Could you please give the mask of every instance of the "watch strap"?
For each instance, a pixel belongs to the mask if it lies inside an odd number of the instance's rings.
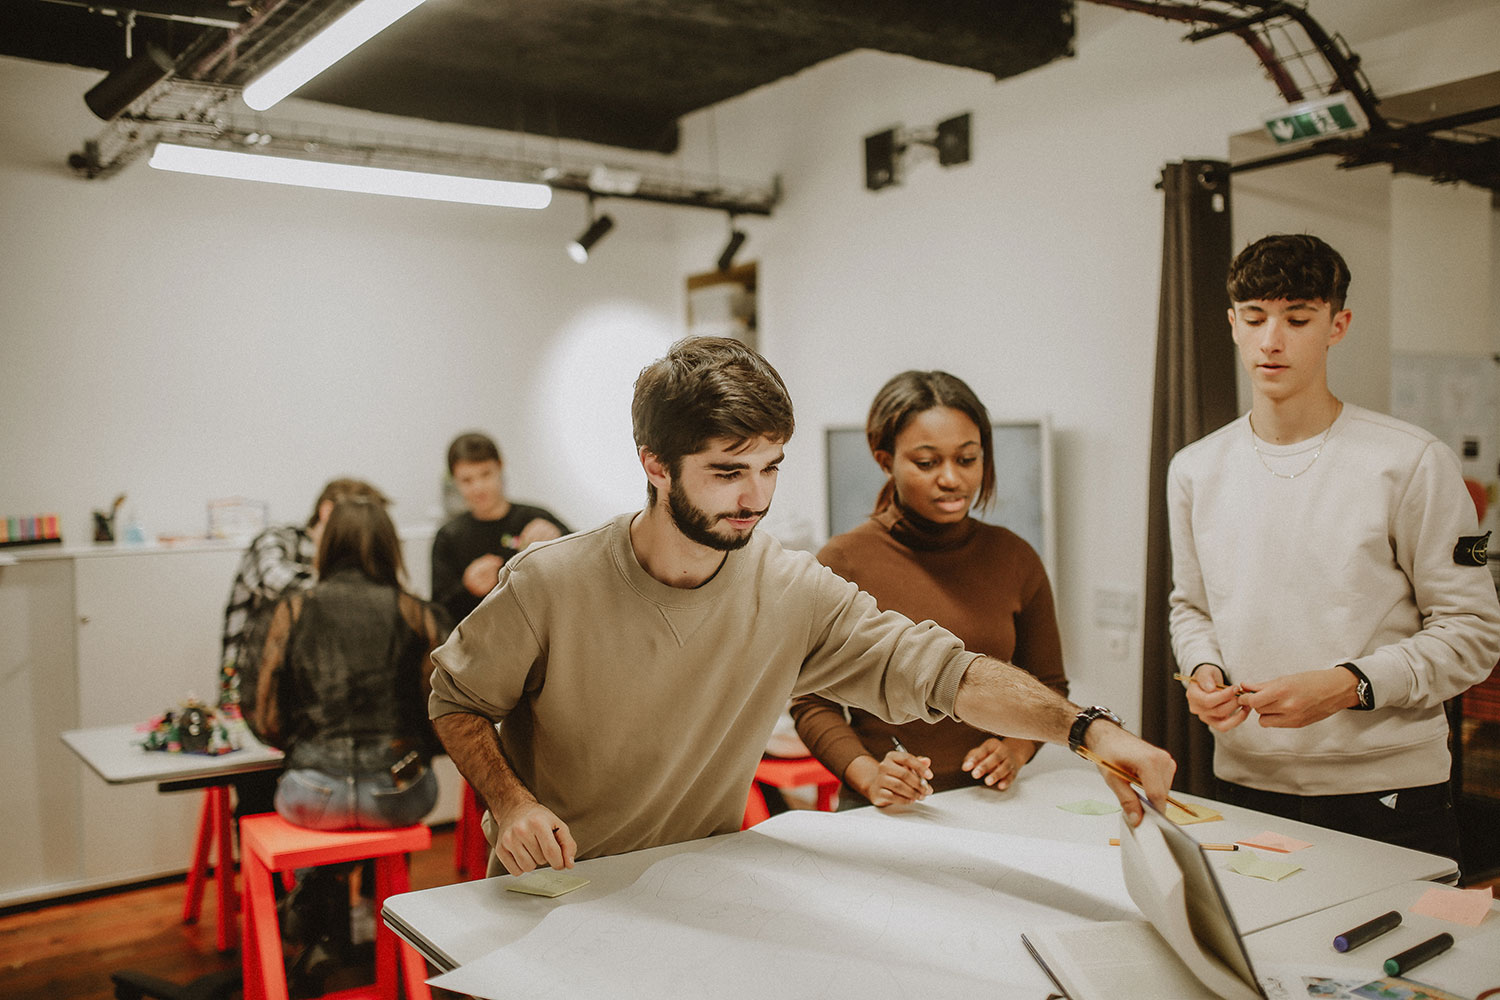
[[[1358,705],[1350,706],[1350,710],[1363,711],[1372,710],[1375,706],[1373,691],[1370,681],[1360,669],[1352,663],[1346,662],[1336,665],[1347,670],[1353,674],[1356,680],[1356,693],[1358,700]]]
[[[1103,719],[1123,728],[1124,724],[1116,714],[1106,707],[1098,705],[1094,705],[1079,711],[1069,731],[1068,742],[1070,750],[1076,753],[1084,744],[1087,731],[1090,725],[1097,720]]]

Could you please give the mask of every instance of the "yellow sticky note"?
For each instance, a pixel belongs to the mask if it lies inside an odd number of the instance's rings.
[[[1296,872],[1301,870],[1301,866],[1288,863],[1268,860],[1248,852],[1241,852],[1244,856],[1238,856],[1228,866],[1229,870],[1246,876],[1264,879],[1268,881],[1279,881]]]
[[[514,879],[506,886],[506,890],[548,897],[557,897],[588,884],[589,880],[571,873],[549,869],[539,869]]]
[[[1191,808],[1191,812],[1187,811],[1169,803],[1166,812],[1167,818],[1178,825],[1187,825],[1195,823],[1223,820],[1222,814],[1208,806],[1200,803],[1187,803]]]
[[[1082,815],[1104,815],[1119,812],[1121,807],[1117,804],[1086,799],[1059,805],[1058,808]]]
[[[1265,831],[1252,837],[1240,839],[1237,843],[1251,847],[1283,853],[1289,853],[1313,846],[1311,843],[1269,831]]]
[[[1410,908],[1411,912],[1471,926],[1478,926],[1489,912],[1494,899],[1491,888],[1463,889],[1444,887],[1435,887],[1430,889]]]

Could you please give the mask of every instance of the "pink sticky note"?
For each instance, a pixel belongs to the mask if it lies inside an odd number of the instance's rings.
[[[1493,899],[1491,888],[1463,889],[1444,887],[1434,887],[1423,894],[1411,908],[1411,912],[1470,926],[1478,926],[1490,910]]]
[[[1283,853],[1289,853],[1313,846],[1310,842],[1306,842],[1270,831],[1265,831],[1253,837],[1240,839],[1237,843],[1251,847]]]

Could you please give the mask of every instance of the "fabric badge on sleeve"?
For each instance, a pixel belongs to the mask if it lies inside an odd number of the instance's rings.
[[[1453,557],[1455,565],[1468,566],[1485,566],[1487,562],[1487,545],[1491,533],[1487,531],[1483,535],[1475,536],[1464,536],[1460,537],[1453,551]]]

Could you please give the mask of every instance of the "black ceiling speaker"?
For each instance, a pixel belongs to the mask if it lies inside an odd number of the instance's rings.
[[[123,66],[108,75],[85,94],[84,99],[89,108],[102,120],[109,121],[121,114],[134,101],[172,73],[175,67],[173,61],[162,48],[149,43]]]

